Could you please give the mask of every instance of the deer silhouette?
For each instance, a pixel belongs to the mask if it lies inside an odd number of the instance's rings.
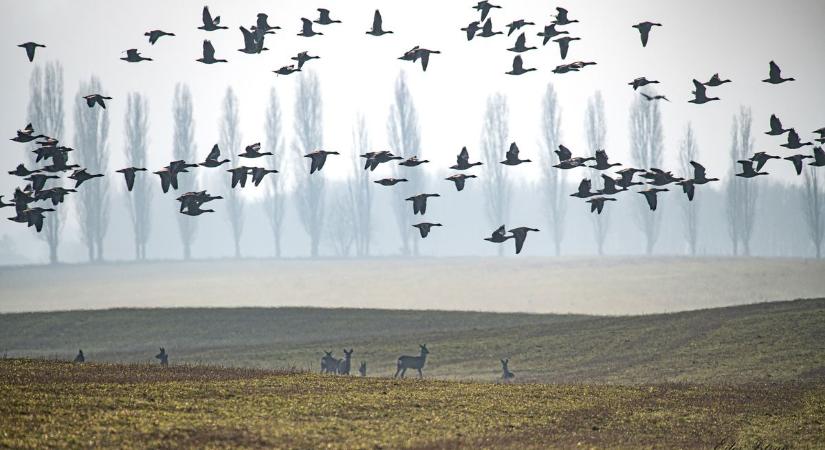
[[[332,355],[332,351],[324,351],[325,355],[321,359],[321,373],[337,373],[338,368],[339,360]]]
[[[360,364],[359,369],[358,368],[361,377],[366,377],[367,373],[367,363],[364,361],[363,360]]]
[[[344,348],[344,356],[343,360],[339,360],[337,367],[337,373],[343,375],[350,375],[351,365],[351,357],[353,352],[353,348],[348,351]]]
[[[155,354],[155,358],[160,360],[160,365],[163,366],[168,366],[168,355],[163,347],[160,347],[160,351],[156,356]]]
[[[73,361],[75,363],[81,363],[85,362],[85,357],[81,348]]]
[[[404,378],[407,369],[417,369],[420,378],[423,378],[422,368],[425,366],[427,356],[429,352],[425,344],[420,345],[420,356],[411,356],[403,355],[398,358],[397,363],[397,370],[394,376]]]
[[[501,359],[502,369],[502,379],[505,383],[509,383],[510,382],[515,378],[515,374],[511,372],[508,368],[509,359]]]

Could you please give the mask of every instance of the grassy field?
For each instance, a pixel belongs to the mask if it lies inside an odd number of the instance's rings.
[[[198,367],[86,364],[25,360],[1,360],[0,373],[0,447],[28,448],[129,447],[252,447],[303,448],[501,448],[604,447],[639,448],[649,447],[712,448],[722,443],[730,448],[813,448],[821,446],[825,430],[825,385],[821,382],[730,385],[671,384],[627,386],[564,384],[553,385],[523,384],[508,385],[428,380],[400,380]]]
[[[825,297],[825,261],[790,259],[735,258],[619,257],[587,258],[479,258],[328,260],[237,260],[156,262],[18,267],[0,267],[0,312],[15,312],[136,307],[265,307],[298,306],[391,309],[424,309],[612,315],[661,313],[791,299]]]
[[[428,378],[491,381],[500,375],[499,359],[508,357],[519,382],[640,384],[674,382],[707,383],[795,382],[825,378],[825,299],[768,303],[667,314],[616,317],[426,311],[288,308],[186,309],[130,309],[44,313],[0,314],[0,349],[10,357],[37,357],[71,359],[81,347],[90,361],[156,363],[153,356],[161,345],[168,350],[172,362],[275,369],[294,367],[317,372],[322,350],[332,350],[340,358],[342,348],[354,348],[353,367],[366,360],[370,376],[392,375],[399,354],[418,354],[418,343],[426,343],[431,352],[424,372]]]

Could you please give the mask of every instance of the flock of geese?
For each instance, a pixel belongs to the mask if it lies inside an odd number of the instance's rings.
[[[36,161],[44,166],[28,170],[22,163],[8,173],[29,182],[24,188],[15,188],[12,202],[5,203],[0,195],[0,208],[14,207],[16,215],[8,219],[34,227],[39,233],[43,226],[44,214],[55,210],[31,205],[36,202],[50,201],[55,208],[85,182],[105,175],[91,173],[75,164],[69,164],[70,148],[43,134],[37,134],[29,123],[12,140],[21,143],[35,142]],[[615,196],[635,186],[645,187],[637,192],[643,195],[651,211],[657,210],[657,194],[670,190],[664,186],[672,184],[679,185],[689,201],[693,200],[696,186],[720,180],[707,177],[705,167],[692,160],[693,173],[681,177],[663,169],[625,167],[613,174],[605,172],[622,164],[609,162],[606,150],[598,150],[593,157],[574,156],[569,148],[560,144],[555,153],[560,161],[552,167],[561,170],[586,169],[596,171],[603,181],[601,189],[593,191],[590,178],[584,178],[571,196],[586,200],[592,213],[601,214],[606,204],[617,200]],[[743,168],[736,176],[750,178],[769,174],[761,171],[769,160],[781,158],[792,162],[798,176],[806,159],[813,159],[809,166],[825,167],[825,154],[821,147],[813,147],[813,154],[796,154],[783,157],[758,151],[748,159],[737,161]],[[203,162],[174,161],[152,173],[158,176],[162,191],[177,190],[179,175],[196,168],[217,169],[231,161],[221,157],[221,151],[216,143]],[[552,21],[537,33],[544,46],[552,40],[558,45],[561,59],[566,60],[572,42],[581,39],[560,28],[579,22],[560,6]],[[483,0],[472,6],[481,16],[461,29],[468,41],[502,35],[504,31],[494,29],[491,12],[502,7]],[[266,50],[264,38],[282,28],[268,24],[268,14],[259,13],[252,27],[239,26],[244,42],[243,53],[258,54]],[[364,170],[374,171],[379,165],[399,161],[398,166],[413,168],[430,161],[413,156],[406,159],[387,150],[360,154],[365,160]],[[249,180],[256,187],[269,175],[279,171],[262,167],[242,165],[224,170],[231,174],[230,186],[244,188]],[[204,191],[184,193],[177,198],[181,215],[198,216],[215,210],[201,208],[204,204],[223,198]],[[465,146],[457,156],[456,164],[449,168],[457,172],[446,178],[460,193],[468,180],[478,176],[466,173],[483,162],[472,162]],[[513,238],[516,254],[521,252],[528,232],[540,230],[525,226],[507,229],[503,224],[484,240],[499,244]],[[813,142],[803,142],[796,129],[784,127],[777,115],[771,115],[767,135],[775,136],[787,135],[787,142],[780,145],[790,150],[813,146]],[[708,96],[708,88],[716,88],[732,81],[715,74],[705,83],[694,78],[691,103],[698,105],[721,99]],[[303,17],[299,36],[310,37],[324,34],[315,27],[342,23],[332,18],[329,9],[318,8],[318,16],[314,21]],[[526,45],[526,32],[521,32],[509,51],[517,53],[507,74],[520,75],[538,69],[525,67],[521,54],[537,48]],[[425,72],[431,55],[441,52],[415,46],[398,59],[420,64]],[[279,75],[287,75],[300,71],[307,62],[320,58],[304,51],[291,58],[296,62],[272,71]],[[323,170],[329,156],[340,152],[318,149],[305,155],[309,160],[309,174]],[[426,214],[428,199],[440,197],[439,193],[422,193],[405,199],[411,202],[414,216]],[[229,29],[204,6],[200,30],[211,32]],[[639,76],[628,84],[648,101],[670,101],[663,95],[650,95],[638,89],[658,81]],[[532,161],[520,158],[518,145],[513,141],[500,163],[512,167]],[[225,63],[226,59],[216,58],[213,44],[208,39],[203,41],[203,56],[196,61],[206,64]],[[647,47],[652,30],[663,24],[646,21],[631,26],[639,31],[642,46]],[[365,33],[376,38],[393,32],[385,29],[380,11],[375,10],[371,28]],[[795,80],[783,77],[778,65],[772,60],[769,64],[769,76],[763,82],[775,85]],[[270,152],[261,152],[260,142],[245,147],[239,157],[250,160],[274,155]],[[128,192],[133,189],[138,172],[146,172],[146,168],[128,167],[116,171],[124,176]],[[557,66],[551,72],[559,74],[578,71],[596,62],[577,61]],[[113,99],[95,92],[83,97],[89,108],[106,108],[106,101]],[[75,181],[74,188],[46,187],[47,182],[71,171],[67,178]],[[153,61],[135,49],[129,49],[121,59],[130,63]],[[164,37],[175,37],[174,33],[157,29],[144,33],[152,46]],[[520,18],[507,25],[507,37],[535,23]],[[424,239],[441,223],[422,222],[413,225]],[[36,49],[46,47],[33,41],[18,45],[25,49],[29,61],[33,61]],[[386,187],[409,181],[405,178],[383,178],[373,182]],[[825,142],[825,127],[814,131],[820,144]]]

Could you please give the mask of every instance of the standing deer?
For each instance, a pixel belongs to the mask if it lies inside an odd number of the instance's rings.
[[[324,351],[325,355],[321,359],[321,373],[336,373],[338,369],[339,361],[340,361],[333,356],[331,351]]]
[[[350,375],[351,365],[351,356],[353,352],[353,348],[348,351],[345,348],[343,351],[345,355],[343,360],[339,360],[337,367],[337,373],[343,375]]]
[[[366,377],[367,373],[367,365],[365,361],[363,361],[360,363],[359,370],[358,368],[361,377]]]
[[[409,356],[403,355],[398,358],[397,363],[397,370],[394,377],[398,377],[400,372],[401,378],[404,378],[407,369],[416,369],[419,374],[419,378],[423,378],[422,368],[425,366],[427,356],[429,352],[425,344],[420,345],[420,356]]]
[[[163,366],[168,366],[168,355],[163,347],[160,347],[160,353],[156,355],[155,354],[155,358],[160,360],[160,365]]]
[[[73,362],[76,363],[81,363],[85,362],[85,357],[82,351],[82,349],[80,349]]]
[[[508,367],[509,359],[502,359],[501,361],[500,359],[502,366],[502,379],[505,383],[509,383],[510,382],[515,378],[515,374],[510,371],[509,371]]]

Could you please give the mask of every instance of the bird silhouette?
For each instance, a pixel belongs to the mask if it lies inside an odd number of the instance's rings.
[[[103,177],[103,174],[92,174],[88,173],[86,169],[78,169],[73,172],[68,178],[76,181],[76,185],[75,183],[75,188],[77,188],[84,182],[89,180],[93,178]]]
[[[394,31],[384,30],[383,25],[382,17],[380,12],[377,8],[374,13],[372,28],[365,33],[377,37],[386,34],[392,34]]]
[[[160,30],[154,30],[144,33],[144,36],[149,37],[149,41],[151,45],[154,45],[161,37],[166,36],[175,36],[175,34],[167,32]]]
[[[323,169],[325,163],[328,155],[339,155],[339,152],[333,151],[318,150],[303,156],[311,159],[310,174],[312,174]]]
[[[62,187],[58,186],[49,189],[45,189],[40,191],[36,191],[34,195],[35,200],[39,201],[46,200],[51,200],[53,206],[57,206],[59,204],[64,202],[65,196],[71,193],[78,192],[74,189],[66,189]]]
[[[757,152],[749,159],[752,161],[757,163],[756,171],[758,172],[770,159],[779,159],[781,157],[768,154],[765,152]]]
[[[506,230],[505,225],[501,225],[499,228],[492,232],[491,236],[483,239],[494,243],[502,243],[509,239],[513,239],[514,237],[512,234],[508,236],[506,234]]]
[[[606,201],[616,201],[616,198],[606,197],[594,197],[585,201],[591,205],[590,209],[590,213],[597,212],[597,214],[601,214],[603,210]]]
[[[231,173],[231,188],[234,188],[239,185],[244,188],[249,174],[252,168],[245,166],[240,166],[230,169],[226,169],[227,172]]]
[[[643,92],[639,93],[648,101],[653,101],[664,100],[670,102],[670,101],[666,96],[662,95],[649,95]]]
[[[130,49],[126,50],[127,57],[121,57],[120,59],[128,62],[135,63],[146,61],[152,61],[152,58],[148,58],[144,57],[139,53],[137,49]]]
[[[429,160],[424,159],[424,160],[419,159],[417,156],[413,156],[403,161],[398,164],[399,166],[414,167],[425,163],[429,163]]]
[[[706,87],[696,79],[692,79],[695,90],[691,92],[695,97],[687,102],[698,104],[703,104],[712,101],[721,100],[717,97],[708,97],[706,94]]]
[[[470,41],[475,37],[477,33],[480,29],[480,21],[474,21],[469,23],[466,27],[459,29],[465,32],[467,40]]]
[[[768,175],[768,172],[759,172],[758,170],[754,170],[752,165],[754,161],[748,160],[738,160],[737,162],[742,165],[742,172],[734,175],[745,178],[752,178],[761,175]]]
[[[411,201],[413,205],[413,214],[419,214],[423,215],[426,213],[427,201],[428,197],[440,197],[438,193],[432,194],[423,193],[404,199],[407,201]]]
[[[521,75],[528,72],[538,70],[535,68],[529,68],[525,69],[523,66],[523,63],[521,55],[516,55],[513,60],[512,67],[510,71],[505,72],[506,74],[513,75]]]
[[[44,48],[47,46],[33,42],[26,42],[17,46],[23,48],[24,48],[29,61],[32,63],[35,55],[36,48],[41,47],[39,48]]]
[[[299,53],[295,56],[290,58],[291,59],[297,61],[298,69],[301,69],[305,63],[313,59],[320,59],[320,56],[315,56],[309,55],[308,51],[304,51]]]
[[[301,31],[296,35],[304,37],[312,37],[316,35],[323,35],[323,32],[315,32],[312,27],[313,26],[313,22],[306,18],[301,18],[302,23],[302,27]]]
[[[465,186],[466,179],[471,178],[476,178],[476,176],[474,175],[458,174],[454,174],[444,179],[454,183],[457,191],[462,191]]]
[[[527,233],[530,231],[537,232],[541,230],[533,228],[525,227],[517,227],[519,228],[510,229],[509,231],[514,239],[515,243],[516,254],[520,254],[521,251],[525,242]]]
[[[34,135],[34,130],[30,122],[24,129],[16,131],[16,137],[10,139],[13,141],[21,143],[25,143],[33,141],[37,139],[47,137],[44,135]]]
[[[503,34],[503,31],[494,31],[493,28],[492,19],[488,18],[483,24],[479,33],[477,33],[477,36],[487,38],[492,37],[496,35]]]
[[[9,171],[8,174],[13,175],[20,177],[26,177],[32,174],[40,172],[40,169],[29,170],[22,164],[18,164],[15,170]]]
[[[572,20],[568,18],[569,14],[567,9],[560,7],[556,7],[557,14],[555,16],[554,24],[561,26],[579,22],[578,20]]]
[[[578,37],[573,37],[566,36],[553,40],[559,45],[560,55],[562,60],[566,59],[568,53],[570,42],[582,39]]]
[[[284,66],[274,71],[273,72],[279,75],[287,75],[291,74],[295,72],[301,71],[302,70],[294,65],[287,65],[289,66]]]
[[[657,84],[660,82],[656,80],[649,80],[645,77],[639,77],[627,84],[631,86],[632,86],[634,90],[636,90],[641,87],[643,87],[649,84]]]
[[[772,84],[780,84],[789,81],[795,81],[795,78],[783,78],[781,75],[781,70],[777,64],[773,61],[770,61],[769,66],[769,78],[761,80],[764,82]]]
[[[640,173],[646,172],[642,169],[630,168],[626,168],[615,172],[621,176],[616,182],[616,186],[617,185],[625,189],[627,189],[635,185],[641,185],[645,183],[639,182],[634,182],[633,179],[635,173]]]
[[[568,31],[564,31],[556,30],[556,23],[545,26],[542,32],[537,33],[538,36],[543,37],[542,45],[546,45],[553,37],[570,33]]]
[[[106,107],[104,100],[111,100],[112,97],[103,96],[99,94],[92,94],[81,97],[86,100],[87,106],[90,108],[94,107],[95,103],[105,109]]]
[[[654,26],[662,27],[661,23],[657,23],[645,21],[632,26],[632,27],[637,29],[639,31],[642,45],[644,48],[647,45],[649,37],[650,32]]]
[[[508,29],[507,36],[511,35],[516,31],[521,29],[522,27],[530,25],[535,25],[535,23],[527,21],[523,19],[514,20],[514,21],[507,25]]]
[[[576,192],[569,196],[580,198],[586,198],[598,195],[591,191],[591,179],[583,179],[580,183],[578,187]]]
[[[783,147],[793,150],[800,148],[804,146],[813,145],[813,142],[801,142],[800,138],[797,132],[793,128],[788,131],[787,143],[783,144],[779,144]]]
[[[603,180],[603,188],[596,192],[601,195],[613,195],[627,190],[627,187],[619,186],[621,188],[617,188],[618,185],[616,180],[609,176],[604,174],[600,174]]]
[[[515,43],[513,47],[506,50],[510,51],[520,53],[528,51],[538,47],[526,47],[526,40],[525,33],[521,33],[517,38]]]
[[[596,164],[588,167],[598,170],[606,170],[612,167],[620,166],[622,163],[616,163],[610,164],[608,161],[608,156],[605,150],[597,150],[595,153],[595,158]]]
[[[228,61],[225,59],[216,59],[214,55],[215,55],[215,50],[210,40],[203,40],[203,56],[195,61],[197,61],[206,64],[225,63]]]
[[[820,143],[825,144],[825,127],[824,127],[811,132],[820,136],[819,138],[815,139],[816,141]]]
[[[228,29],[228,27],[220,26],[220,16],[215,16],[213,19],[209,11],[208,6],[204,6],[202,13],[202,21],[203,25],[197,28],[206,31],[216,31],[222,29]]]
[[[481,16],[480,17],[480,21],[484,21],[489,13],[493,8],[501,8],[501,6],[495,5],[486,0],[482,0],[484,1],[480,1],[474,6],[472,8],[480,12]]]
[[[123,174],[126,182],[127,190],[131,192],[133,189],[135,178],[136,172],[140,171],[144,171],[148,170],[144,168],[131,167],[126,168],[115,171]]]
[[[711,87],[716,87],[726,83],[730,83],[732,81],[728,79],[721,79],[718,73],[715,73],[709,80],[708,82],[702,83],[705,85]]]
[[[264,40],[265,32],[253,32],[240,25],[239,29],[242,33],[244,40],[244,48],[238,49],[238,51],[248,54],[258,54],[266,50],[270,50],[264,46]]]
[[[316,23],[322,25],[328,25],[336,23],[341,23],[341,20],[334,20],[330,18],[330,11],[327,9],[321,8],[316,9],[319,13],[319,18],[314,21]]]
[[[256,33],[271,34],[275,34],[274,30],[279,30],[282,28],[278,26],[272,26],[268,24],[268,15],[264,13],[258,13],[256,17],[256,25],[252,26],[250,30]]]
[[[655,211],[657,208],[657,194],[660,192],[670,191],[666,188],[650,188],[645,190],[639,191],[640,194],[644,195],[649,207],[651,211]]]
[[[271,152],[260,152],[261,147],[261,143],[255,143],[245,147],[245,149],[243,153],[238,154],[239,157],[248,158],[257,158],[265,156],[271,156],[274,154]]]
[[[200,163],[199,165],[204,167],[213,168],[218,167],[231,161],[228,159],[219,160],[220,156],[220,150],[218,144],[215,144],[206,158],[204,162]]]
[[[421,62],[423,71],[426,71],[428,66],[429,58],[431,54],[440,54],[440,51],[426,49],[415,46],[410,50],[406,52],[403,56],[399,57],[399,59],[413,62],[417,62],[420,58]]]
[[[34,191],[39,191],[43,189],[46,182],[50,179],[57,179],[60,177],[53,175],[48,175],[40,173],[35,173],[23,179],[31,182]]]
[[[467,148],[463,147],[457,157],[457,163],[449,168],[456,170],[466,170],[470,168],[476,166],[483,164],[480,162],[469,163],[469,154]]]
[[[804,159],[814,158],[814,156],[797,154],[783,158],[784,159],[792,162],[794,166],[797,175],[801,175],[803,164]]]
[[[517,145],[514,141],[510,145],[509,149],[506,153],[505,161],[501,161],[501,164],[512,166],[516,166],[522,163],[532,162],[528,159],[519,159],[519,150]]]
[[[257,188],[267,174],[278,173],[278,170],[272,169],[268,169],[260,167],[253,167],[251,171],[253,185],[254,184]]]
[[[401,182],[407,182],[408,180],[404,178],[399,179],[393,178],[383,178],[385,179],[380,179],[373,182],[383,186],[393,186]]]
[[[787,132],[791,131],[791,129],[784,129],[780,120],[775,114],[772,114],[770,118],[770,130],[764,133],[768,135],[775,136],[781,135]]]
[[[426,238],[429,234],[432,227],[441,227],[443,224],[437,223],[422,222],[417,224],[411,225],[418,229],[422,238]]]

